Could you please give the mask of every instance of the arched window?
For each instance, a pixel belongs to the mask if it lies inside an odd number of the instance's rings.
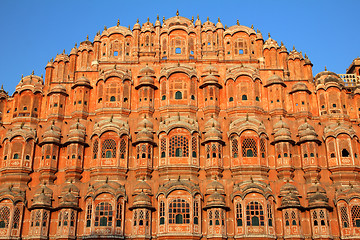
[[[9,223],[10,219],[10,208],[6,206],[4,206],[0,208],[0,229],[4,228],[8,228]]]
[[[175,93],[175,99],[182,99],[182,92],[178,91]]]
[[[232,154],[233,158],[237,158],[238,156],[238,142],[236,138],[233,138],[232,141]]]
[[[239,226],[243,226],[243,220],[242,209],[242,205],[239,203],[237,203],[236,206],[236,224],[239,228]]]
[[[169,205],[169,224],[189,224],[190,222],[190,207],[188,202],[183,199],[178,198],[178,199],[173,200]]]
[[[247,100],[247,95],[242,95],[242,100]]]
[[[257,157],[257,148],[255,140],[250,138],[245,138],[242,142],[242,151],[243,157]]]
[[[164,201],[160,201],[160,210],[159,214],[160,218],[160,225],[166,224],[165,223],[165,205]]]
[[[93,159],[97,159],[98,150],[98,146],[99,144],[98,139],[96,139],[93,144]]]
[[[188,157],[189,155],[189,151],[188,140],[186,137],[177,135],[178,136],[175,136],[171,137],[170,141],[169,156],[172,157]]]
[[[342,153],[341,151],[342,157],[349,157],[349,153],[347,149],[342,149]]]
[[[199,218],[199,203],[196,199],[194,202],[194,207],[193,211],[194,215],[194,224],[198,224]]]
[[[262,205],[258,202],[257,201],[253,201],[249,203],[246,208],[246,215],[247,225],[250,226],[264,226],[264,213]]]
[[[111,139],[105,139],[102,145],[102,158],[115,158],[116,156],[116,144],[115,140]]]
[[[360,206],[356,205],[355,205],[351,207],[351,217],[353,225],[353,227],[360,227]]]
[[[19,154],[17,153],[15,153],[13,157],[13,159],[19,159]]]
[[[233,97],[230,97],[229,100],[229,102],[233,102],[234,101]]]
[[[167,139],[163,138],[161,140],[161,158],[165,158],[166,156],[166,140]]]
[[[348,228],[349,226],[349,220],[348,216],[347,207],[345,206],[341,206],[340,209],[340,215],[342,223],[342,225],[344,228]]]
[[[14,213],[13,221],[13,225],[12,228],[14,229],[18,229],[20,225],[20,216],[21,212],[19,208],[17,207],[16,206]]]
[[[95,215],[95,227],[102,226],[112,226],[113,214],[112,205],[107,202],[101,202],[96,206]]]
[[[265,145],[265,141],[262,137],[260,140],[260,148],[261,158],[265,158],[266,149]]]
[[[125,159],[126,151],[126,143],[125,139],[121,139],[120,144],[120,157],[121,159]]]
[[[115,96],[111,96],[110,99],[111,102],[117,101],[116,100]]]
[[[86,214],[86,227],[90,227],[91,225],[92,209],[92,204],[90,201],[87,207]]]
[[[192,139],[192,157],[196,158],[197,156],[197,139],[198,138],[194,137]]]
[[[116,227],[121,227],[122,217],[122,202],[118,202],[117,204],[116,215]]]

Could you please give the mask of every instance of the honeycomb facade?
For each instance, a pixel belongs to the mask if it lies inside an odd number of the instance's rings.
[[[266,41],[260,32],[239,24],[229,27],[223,26],[219,19],[216,24],[177,16],[153,23],[135,24],[132,30],[119,24],[97,33],[93,41],[83,41],[68,54],[64,52],[47,64],[45,78],[32,74],[22,78],[12,97],[1,89],[0,94],[1,125],[0,130],[0,239],[360,239],[360,166],[359,155],[360,91],[356,83],[359,74],[360,60],[356,58],[346,73],[353,79],[347,82],[346,77],[326,70],[313,77],[312,64],[308,58],[294,48],[290,51],[269,36]]]

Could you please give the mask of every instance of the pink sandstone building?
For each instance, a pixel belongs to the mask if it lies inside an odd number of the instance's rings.
[[[93,41],[87,40],[74,47],[68,55],[64,52],[47,63],[45,77],[33,75],[22,77],[11,97],[2,88],[0,97],[0,239],[243,239],[360,239],[360,96],[359,79],[360,59],[355,59],[345,74],[337,74],[326,70],[313,77],[312,64],[308,57],[295,49],[290,50],[270,37],[264,39],[260,31],[238,24],[225,28],[219,19],[216,23],[185,18],[177,15],[173,18],[135,24],[132,29],[117,25],[97,33]]]

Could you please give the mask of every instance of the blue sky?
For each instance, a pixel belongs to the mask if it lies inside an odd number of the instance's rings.
[[[282,40],[289,51],[295,45],[297,50],[307,54],[314,65],[313,70],[314,75],[323,70],[325,65],[329,71],[344,73],[354,58],[360,56],[360,28],[358,24],[360,1],[325,1],[321,0],[285,1],[266,0],[246,1],[199,1],[195,0],[165,1],[120,0],[116,1],[104,0],[94,0],[30,1],[0,0],[0,25],[1,33],[0,44],[1,48],[0,67],[1,74],[0,84],[4,84],[5,90],[12,94],[22,75],[27,76],[34,70],[36,75],[44,74],[47,62],[65,49],[67,54],[75,44],[85,40],[88,34],[91,41],[98,30],[102,30],[105,26],[110,27],[115,26],[118,18],[123,26],[134,26],[138,17],[141,24],[149,18],[154,23],[158,14],[167,18],[174,16],[178,8],[181,16],[190,18],[199,14],[200,19],[204,22],[208,16],[212,22],[216,22],[219,16],[224,25],[235,25],[238,18],[241,25],[252,26],[252,24],[262,32],[265,39],[267,39],[267,33],[271,33],[271,37],[280,43]]]

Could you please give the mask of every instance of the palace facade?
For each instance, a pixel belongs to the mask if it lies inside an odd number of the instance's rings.
[[[290,50],[270,37],[264,39],[260,31],[238,24],[225,28],[219,19],[216,23],[185,18],[177,15],[173,18],[135,24],[132,29],[117,25],[97,33],[93,41],[87,40],[74,47],[69,54],[61,53],[47,63],[45,76],[30,75],[22,77],[11,97],[2,88],[0,95],[0,239],[350,239],[360,239],[360,97],[359,79],[360,59],[355,59],[345,74],[337,74],[326,70],[313,77],[312,64],[308,57],[295,49]]]

